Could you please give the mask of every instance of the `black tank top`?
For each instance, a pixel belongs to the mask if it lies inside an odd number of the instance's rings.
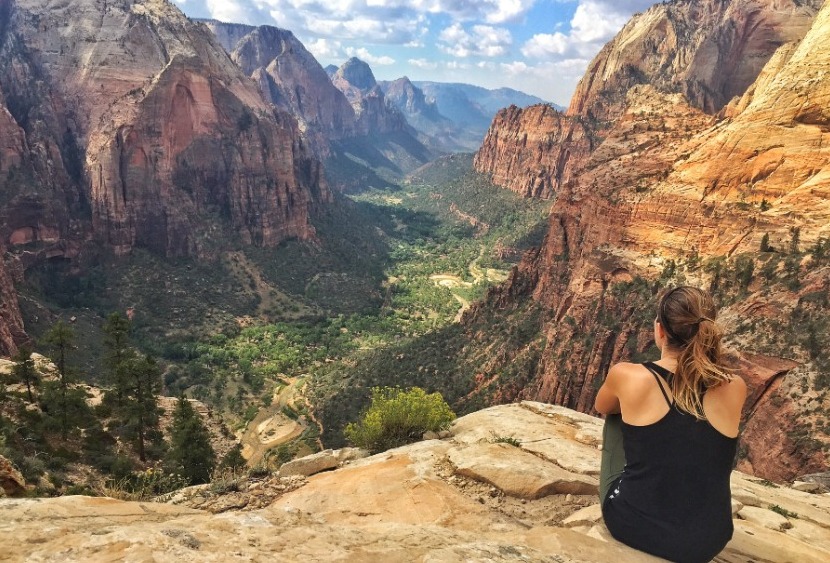
[[[669,411],[661,420],[646,426],[622,424],[626,464],[623,474],[610,489],[602,507],[605,523],[615,538],[632,547],[677,562],[706,562],[715,557],[732,537],[733,529],[731,506],[730,475],[736,451],[737,438],[729,438],[715,430],[708,421],[701,421],[677,408],[660,385],[661,391],[670,407]],[[658,378],[658,373],[671,382],[672,373],[652,362],[642,364]]]

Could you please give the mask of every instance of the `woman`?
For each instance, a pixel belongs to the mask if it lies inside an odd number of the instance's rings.
[[[600,495],[605,523],[614,538],[632,547],[677,562],[705,562],[717,555],[731,538],[733,530],[731,510],[730,474],[735,456],[741,411],[746,395],[746,387],[741,377],[731,376],[721,361],[721,330],[715,321],[716,309],[712,298],[704,291],[691,287],[678,287],[666,293],[660,301],[654,325],[655,344],[661,349],[661,360],[642,364],[620,363],[612,367],[596,398],[595,410],[607,416],[604,432]]]

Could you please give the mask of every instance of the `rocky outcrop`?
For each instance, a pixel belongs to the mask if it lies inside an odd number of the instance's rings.
[[[600,456],[601,420],[540,402],[492,407],[458,419],[447,439],[427,441],[382,453],[306,479],[264,477],[231,483],[217,482],[198,491],[186,490],[163,503],[128,503],[105,498],[65,497],[53,499],[0,500],[5,519],[0,524],[0,545],[13,561],[47,559],[59,553],[62,561],[88,561],[102,558],[220,560],[231,558],[264,559],[278,553],[287,560],[348,561],[460,561],[641,562],[658,560],[614,541],[602,523],[596,494],[549,490],[536,498],[525,498],[526,487],[550,472],[572,472],[572,482],[595,482]],[[716,561],[824,561],[830,554],[830,501],[825,495],[804,493],[781,486],[767,486],[736,471],[732,478],[736,534]],[[485,476],[464,476],[475,459],[484,459],[483,471],[496,462],[500,471]],[[521,470],[526,466],[501,463],[510,456],[526,458],[539,470],[528,476]],[[518,445],[492,442],[495,437],[511,437]],[[53,525],[60,525],[61,535],[45,533]],[[205,507],[206,511],[189,508],[195,504]]]
[[[92,235],[121,254],[139,245],[169,256],[193,255],[202,252],[215,227],[234,230],[245,243],[271,245],[291,237],[307,238],[314,235],[308,220],[309,207],[328,200],[329,194],[318,165],[307,152],[293,117],[273,111],[252,82],[231,61],[212,34],[164,0],[135,0],[113,4],[99,0],[50,4],[47,11],[39,1],[20,0],[6,5],[9,23],[4,28],[3,91],[16,123],[25,133],[32,178],[28,193],[41,194],[41,185],[52,186],[52,198],[42,198],[42,213],[13,228],[13,242],[56,233],[64,240],[83,240]],[[5,214],[15,217],[19,199],[3,202]]]
[[[354,57],[346,61],[331,78],[332,82],[336,88],[343,92],[355,111],[357,118],[358,131],[363,135],[407,131],[409,127],[405,117],[393,104],[388,103],[368,64]]]
[[[0,492],[0,496],[20,496],[26,493],[26,484],[24,479],[20,473],[12,464],[9,460],[0,455]]]
[[[244,73],[254,79],[269,102],[296,117],[305,136],[309,141],[317,155],[323,157],[328,155],[328,141],[356,136],[355,111],[341,92],[334,87],[327,73],[296,37],[289,31],[270,26],[262,26],[254,28],[210,21],[206,24],[220,40]]]
[[[475,157],[474,165],[477,170],[488,175],[494,183],[512,190],[526,197],[551,198],[558,192],[561,185],[569,181],[584,165],[594,147],[594,141],[589,130],[584,126],[582,120],[566,116],[548,105],[535,105],[524,109],[514,106],[501,110],[494,119],[490,129]]]
[[[794,1],[756,0],[749,2],[734,0],[677,0],[658,4],[631,19],[612,41],[608,43],[594,59],[577,87],[568,110],[569,115],[580,115],[599,122],[613,121],[623,112],[626,94],[632,86],[648,83],[664,93],[683,93],[691,105],[708,113],[716,113],[734,97],[742,95],[753,82],[777,48],[786,43],[799,40],[808,30],[823,0]]]
[[[24,343],[28,338],[25,333],[24,326],[19,307],[17,294],[14,285],[14,281],[9,268],[5,261],[5,247],[0,239],[0,356],[11,356],[18,352],[18,346]]]

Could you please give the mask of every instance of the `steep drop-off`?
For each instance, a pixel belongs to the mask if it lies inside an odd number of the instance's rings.
[[[828,220],[828,82],[819,78],[830,70],[830,5],[826,5],[808,27],[812,4],[777,2],[672,2],[634,18],[590,66],[570,108],[572,119],[588,107],[605,107],[602,140],[560,189],[544,244],[528,255],[509,281],[466,317],[471,326],[484,326],[531,303],[542,312],[538,327],[544,338],[538,366],[519,378],[502,378],[498,373],[525,352],[521,349],[503,350],[500,359],[488,365],[481,391],[502,401],[521,397],[549,401],[586,411],[612,362],[653,356],[650,328],[659,287],[686,282],[711,288],[723,302],[722,317],[735,353],[731,361],[752,387],[741,448],[741,468],[772,479],[789,479],[800,473],[827,470],[829,438],[820,413],[830,411],[824,343],[830,282],[825,246],[830,232]],[[706,65],[671,68],[670,74],[648,86],[623,85],[613,78],[614,88],[585,87],[613,77],[604,72],[623,52],[632,60],[649,58],[632,47],[634,35],[645,45],[654,38],[652,20],[661,13],[674,23],[680,10],[691,10],[693,4],[719,8],[713,14],[754,14],[752,32],[743,49],[708,58]],[[502,150],[501,165],[521,159],[524,128],[492,128],[489,138],[516,139]],[[699,45],[717,44],[724,25],[720,16],[694,29]],[[736,82],[698,89],[697,67],[712,77],[734,77]],[[715,117],[709,114],[732,95],[742,95]],[[803,39],[763,54],[753,46],[778,47],[784,40]],[[650,22],[641,36],[632,33],[643,21]],[[539,170],[527,167],[525,178],[536,178]],[[742,61],[764,59],[766,67]],[[548,150],[554,154],[565,147],[557,145]]]

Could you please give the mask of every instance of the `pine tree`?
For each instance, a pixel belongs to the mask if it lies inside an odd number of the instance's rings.
[[[19,381],[26,384],[28,398],[30,403],[34,402],[32,391],[32,386],[38,387],[39,383],[39,379],[38,374],[35,368],[34,361],[31,357],[32,351],[26,346],[20,348],[18,352],[12,359],[15,364],[12,369],[12,375]]]
[[[125,411],[129,427],[134,430],[136,434],[138,454],[141,461],[146,461],[146,443],[150,431],[157,429],[159,424],[157,395],[161,390],[161,369],[155,360],[149,356],[141,358],[134,358],[126,362],[124,368],[126,385],[125,390]]]
[[[69,375],[67,371],[67,362],[69,353],[74,347],[74,343],[75,335],[73,330],[60,319],[46,334],[43,338],[43,342],[55,352],[57,365],[59,380],[60,398],[58,406],[61,417],[61,435],[63,440],[66,440],[68,432],[68,413],[69,407],[67,397],[67,392],[69,385]]]
[[[118,406],[123,406],[124,398],[128,391],[129,384],[126,369],[128,361],[133,359],[134,355],[129,346],[129,335],[131,327],[130,321],[119,313],[115,312],[109,315],[104,326],[105,338],[105,365],[107,369],[108,380],[112,384]]]
[[[240,444],[236,444],[224,457],[221,464],[224,467],[234,470],[246,467],[246,461],[242,454],[242,448]]]
[[[189,400],[182,396],[179,400],[173,415],[173,421],[171,429],[171,443],[167,458],[167,464],[170,471],[182,475],[192,485],[209,482],[215,463],[215,454],[210,442],[209,434],[199,415],[194,409]]]

